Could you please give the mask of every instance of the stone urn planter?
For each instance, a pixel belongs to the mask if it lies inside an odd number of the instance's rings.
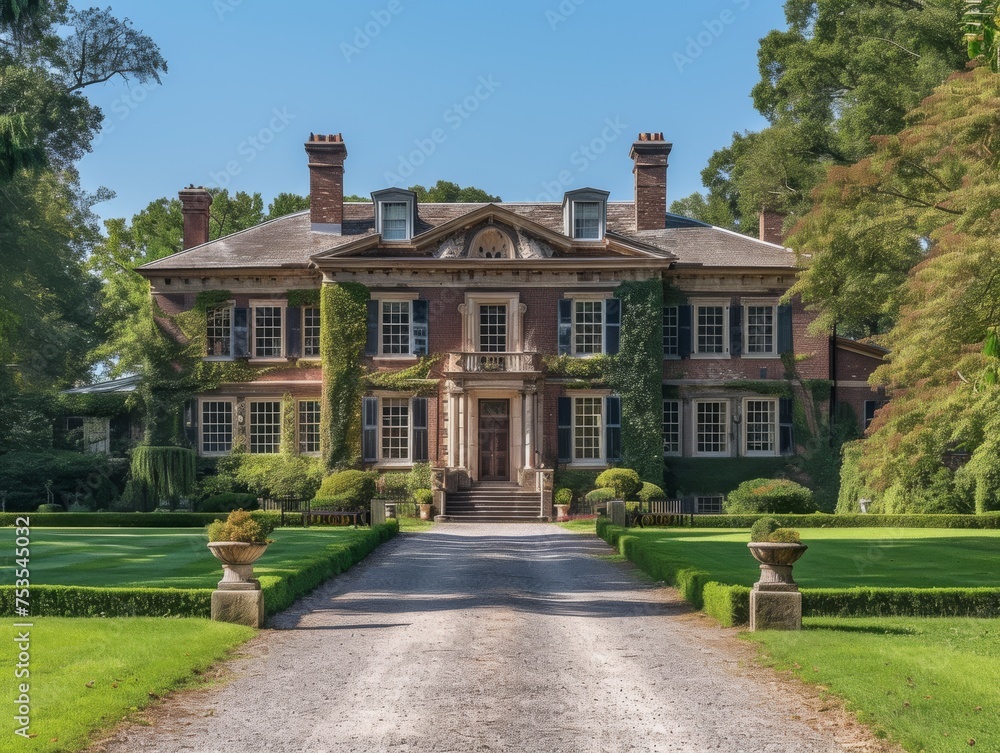
[[[221,590],[260,590],[260,582],[253,577],[253,563],[263,555],[268,547],[268,543],[254,543],[223,541],[207,543],[209,548],[213,555],[222,562],[223,570],[223,577],[217,586]]]
[[[419,514],[421,520],[431,520],[432,516],[433,504],[420,504],[419,509],[420,513]]]
[[[555,509],[556,520],[561,522],[568,521],[569,517],[569,511],[570,505],[556,504]]]
[[[752,555],[760,564],[761,577],[751,590],[750,609],[750,631],[767,629],[782,630],[800,630],[802,622],[802,605],[801,594],[792,576],[793,565],[804,553],[808,547],[802,543],[770,542],[749,542],[748,547]]]
[[[798,543],[768,542],[751,542],[747,545],[752,555],[760,564],[761,575],[757,585],[762,587],[757,590],[773,590],[777,591],[792,590],[797,590],[797,585],[792,577],[792,566],[804,553],[808,547],[804,544]]]

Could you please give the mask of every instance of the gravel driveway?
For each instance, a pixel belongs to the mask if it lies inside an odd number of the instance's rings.
[[[748,650],[702,615],[693,615],[672,590],[650,582],[627,563],[609,559],[610,550],[596,537],[569,533],[554,525],[440,524],[427,533],[406,534],[380,548],[368,560],[299,601],[247,647],[247,655],[229,664],[227,685],[177,695],[149,714],[153,727],[127,726],[96,750],[255,753],[373,753],[377,751],[535,751],[551,753],[642,751],[798,752],[882,749],[845,721],[844,714],[803,696],[768,671],[748,667]]]

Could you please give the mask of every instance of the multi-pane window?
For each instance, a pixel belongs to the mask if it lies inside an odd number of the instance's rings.
[[[745,402],[744,420],[745,428],[746,454],[775,454],[775,426],[776,402],[772,400],[762,400],[750,399]]]
[[[233,404],[229,401],[206,401],[201,403],[202,452],[213,454],[231,452],[233,443]]]
[[[206,331],[207,337],[207,357],[232,357],[232,307],[228,307],[212,308],[207,311]]]
[[[724,340],[725,334],[725,307],[720,305],[702,305],[697,307],[697,353],[704,354],[721,354],[725,352],[725,344]]]
[[[281,419],[281,401],[254,401],[249,403],[249,452],[267,454],[278,453],[280,449]]]
[[[676,400],[663,400],[662,428],[663,436],[663,449],[664,455],[681,455],[681,424],[680,401]]]
[[[574,353],[579,355],[598,354],[603,353],[603,326],[604,300],[575,300],[574,305],[574,320],[573,325]]]
[[[409,415],[410,401],[406,399],[387,399],[381,399],[381,457],[383,461],[406,461],[409,457]]]
[[[601,202],[575,202],[573,207],[574,225],[574,238],[579,239],[600,240],[600,224]]]
[[[283,341],[282,314],[282,306],[254,306],[254,356],[260,358],[272,358],[281,357]]]
[[[679,337],[678,333],[679,319],[679,310],[677,306],[668,306],[663,308],[663,344],[664,356],[679,356]]]
[[[309,400],[298,401],[298,451],[302,454],[313,454],[320,452],[320,415],[321,407],[319,401]]]
[[[382,206],[382,238],[386,240],[407,240],[408,236],[407,229],[407,202],[383,202]]]
[[[710,496],[699,496],[696,498],[695,509],[695,514],[721,514],[723,511],[723,497],[720,495],[712,495]]]
[[[603,401],[601,397],[577,397],[574,402],[574,461],[601,460],[602,415]]]
[[[480,305],[479,348],[481,352],[505,352],[507,348],[507,305]]]
[[[700,454],[725,454],[728,450],[728,401],[697,401],[696,406],[696,429],[695,446],[696,452]]]
[[[767,354],[774,353],[774,307],[769,305],[746,305],[746,353],[751,354]]]
[[[320,354],[320,311],[319,307],[303,307],[303,357],[318,357]]]
[[[409,301],[383,301],[381,306],[382,312],[382,353],[389,355],[408,355],[411,351],[410,339],[411,321]]]

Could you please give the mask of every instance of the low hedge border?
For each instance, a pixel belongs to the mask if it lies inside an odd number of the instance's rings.
[[[733,515],[699,515],[685,521],[685,526],[697,528],[750,528],[760,517],[772,517],[779,521],[782,527],[803,528],[931,528],[954,529],[1000,529],[1000,513],[991,513],[976,515],[928,514],[922,515],[836,514],[838,515],[817,513],[805,515],[775,514]]]
[[[839,589],[833,588],[803,589],[803,616],[814,617],[968,617],[991,618],[1000,617],[1000,588],[879,588],[858,587]],[[648,575],[677,588],[688,602],[728,627],[744,625],[749,622],[750,587],[712,582],[709,573],[695,568],[678,568],[675,563],[668,563],[655,547],[643,546],[640,538],[629,534],[627,529],[612,525],[610,520],[602,518],[597,521],[597,534]],[[773,516],[779,519],[798,516]]]
[[[203,527],[216,520],[225,519],[229,513],[190,513],[184,512],[162,513],[78,513],[61,512],[57,513],[0,513],[0,527],[13,527],[17,519],[28,517],[31,527],[43,528],[50,527],[104,527],[183,528],[187,527],[196,528]],[[286,525],[301,525],[301,513],[285,513]],[[280,516],[280,512],[268,512],[256,511],[253,516]]]
[[[35,585],[30,588],[31,616],[102,617],[147,616],[156,617],[210,617],[212,589],[124,588],[106,588],[53,585]],[[282,610],[329,578],[345,571],[364,558],[379,545],[395,536],[399,529],[396,520],[359,532],[351,541],[333,543],[327,546],[324,554],[302,561],[299,570],[283,576],[260,576],[266,613],[270,615]],[[15,596],[17,589],[13,586],[0,587],[0,616],[10,617],[15,614]]]

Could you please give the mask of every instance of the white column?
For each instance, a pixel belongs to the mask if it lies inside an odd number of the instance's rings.
[[[458,403],[457,394],[452,391],[448,397],[448,458],[447,463],[448,467],[455,467],[457,463],[458,423]]]
[[[463,468],[468,468],[467,458],[468,452],[467,422],[468,418],[466,395],[463,393],[458,393],[458,467]]]
[[[523,392],[525,422],[524,423],[525,452],[524,469],[533,469],[535,465],[535,404],[536,394],[534,390]]]

